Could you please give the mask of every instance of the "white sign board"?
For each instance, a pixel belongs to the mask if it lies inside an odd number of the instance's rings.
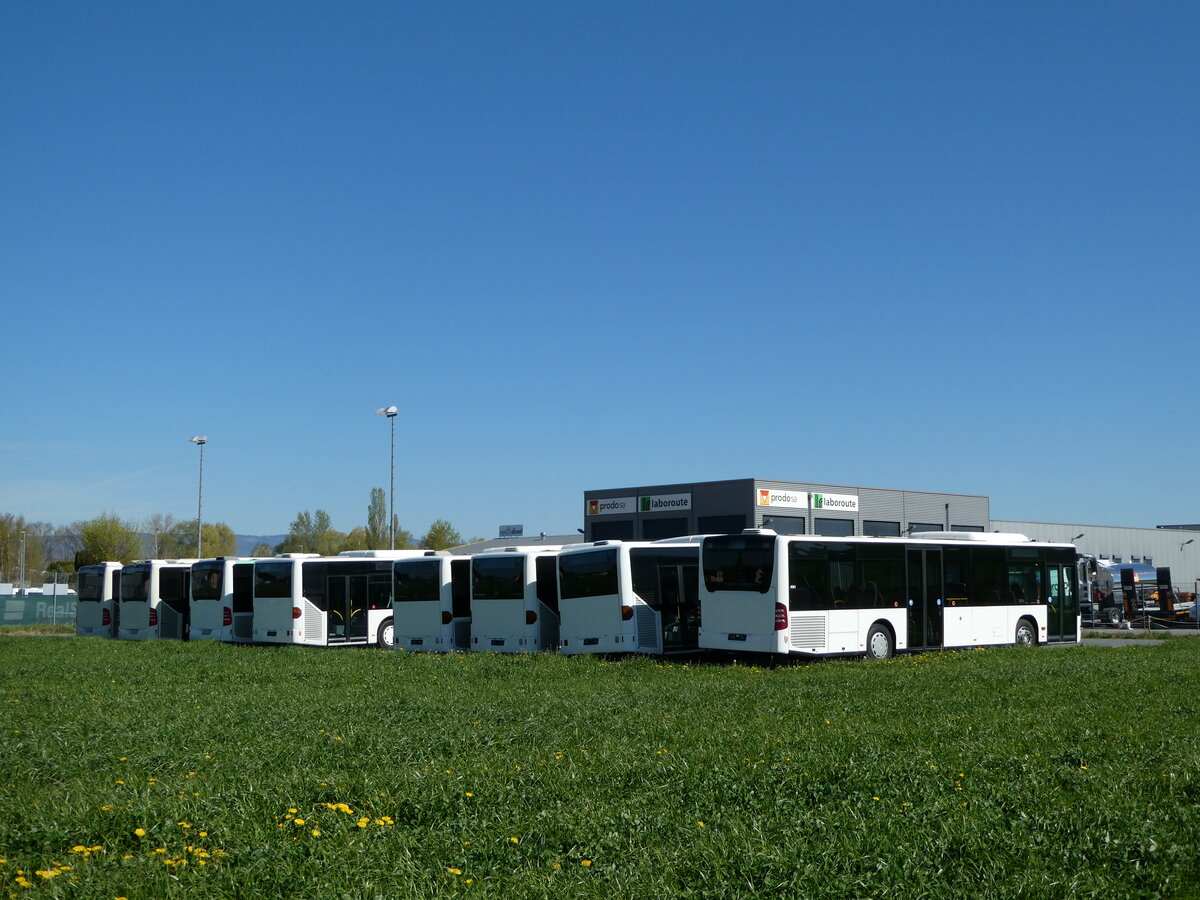
[[[596,498],[588,500],[586,513],[590,516],[600,515],[631,514],[636,512],[636,497],[618,497],[616,498]]]

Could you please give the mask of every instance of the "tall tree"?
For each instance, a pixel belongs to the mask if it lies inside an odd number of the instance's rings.
[[[165,552],[164,541],[171,533],[176,524],[174,516],[170,514],[153,514],[146,519],[142,527],[147,539],[148,549],[151,558],[168,558],[177,554]]]
[[[76,566],[111,561],[126,563],[143,557],[143,538],[133,523],[123,521],[114,513],[105,513],[93,519],[76,523],[74,527],[79,536],[81,548],[76,557]]]
[[[329,533],[332,529],[330,517],[325,510],[317,510],[315,514],[304,511],[300,512],[290,525],[287,537],[276,548],[277,552],[302,552],[321,553],[334,542],[330,538]],[[340,540],[346,537],[339,532]]]
[[[23,516],[3,513],[0,517],[0,572],[10,580],[15,582],[19,574],[22,539],[24,533],[25,559],[25,573],[27,581],[39,580],[45,565],[45,557],[42,540],[42,535],[51,527],[40,523],[27,523]]]
[[[384,549],[390,547],[391,536],[388,527],[388,517],[386,493],[383,488],[372,488],[370,494],[370,500],[366,527],[368,546],[362,549]]]
[[[426,534],[422,539],[421,546],[427,549],[440,550],[458,546],[463,543],[460,533],[447,520],[439,519],[431,524]]]
[[[169,532],[159,540],[161,558],[190,558],[196,555],[196,520],[192,519],[175,523]],[[231,527],[225,523],[205,523],[203,527],[201,552],[205,558],[237,555],[237,539]]]

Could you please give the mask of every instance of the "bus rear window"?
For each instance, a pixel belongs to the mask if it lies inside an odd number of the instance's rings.
[[[130,571],[126,570],[121,573],[121,592],[120,596],[122,601],[148,601],[148,587],[151,573],[147,570],[138,570]]]
[[[223,586],[223,563],[212,564],[202,564],[193,566],[191,573],[191,595],[193,600],[216,600],[222,598]]]
[[[564,599],[614,595],[618,593],[617,552],[614,548],[580,553],[566,554],[558,558],[560,592]]]
[[[78,577],[77,594],[78,601],[83,602],[89,601],[97,602],[102,599],[104,583],[104,577],[102,573],[88,573],[80,572]]]
[[[709,591],[741,591],[767,593],[771,587],[774,564],[775,537],[760,535],[731,535],[704,539],[702,552],[705,585]]]
[[[511,556],[513,557],[477,558],[472,560],[473,598],[477,600],[495,599],[500,600],[523,599],[525,586],[524,579],[524,556]]]
[[[408,562],[395,565],[394,580],[395,601],[400,602],[429,601],[440,601],[440,562],[436,560]]]
[[[254,590],[254,596],[264,598],[290,598],[292,594],[292,574],[293,564],[289,562],[265,562],[255,563]]]

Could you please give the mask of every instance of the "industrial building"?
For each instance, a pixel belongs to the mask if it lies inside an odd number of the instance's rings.
[[[754,527],[769,528],[781,533],[838,536],[899,536],[921,531],[956,530],[1018,532],[1037,540],[1074,543],[1081,551],[1112,562],[1141,562],[1170,567],[1175,586],[1191,591],[1200,580],[1200,526],[1169,526],[1141,528],[991,519],[988,496],[745,478],[731,480],[635,486],[593,490],[584,492],[584,540],[655,540],[689,534],[726,533]]]

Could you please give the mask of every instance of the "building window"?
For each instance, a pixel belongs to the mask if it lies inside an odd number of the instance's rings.
[[[620,520],[616,521],[592,521],[590,535],[592,541],[605,540],[632,540],[634,536],[634,523],[630,520]]]
[[[780,534],[786,534],[801,535],[806,533],[806,520],[801,517],[777,516],[770,516],[764,515],[761,527],[773,530]]]
[[[688,534],[688,520],[685,516],[677,518],[665,518],[643,519],[641,524],[642,528],[642,539],[647,540],[658,540],[686,535]]]
[[[869,520],[864,520],[863,525],[863,534],[867,536],[890,537],[896,537],[900,536],[900,522]]]
[[[931,523],[909,522],[908,534],[911,534],[916,532],[935,531],[939,532],[944,530],[944,526],[940,524]]]
[[[697,525],[700,534],[724,534],[739,533],[746,528],[746,517],[743,513],[734,515],[716,515],[699,517]]]
[[[950,529],[957,532],[983,532],[984,530],[983,526],[953,524]]]
[[[854,536],[854,521],[849,519],[817,518],[814,521],[814,533],[819,535],[838,536]]]

